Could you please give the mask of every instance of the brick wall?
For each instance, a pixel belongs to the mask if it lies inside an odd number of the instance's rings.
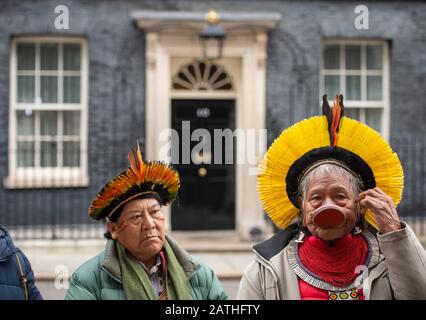
[[[55,8],[57,1],[1,0],[0,5],[0,114],[0,180],[7,175],[10,40],[13,36],[27,35],[83,36],[88,39],[89,57],[89,134],[88,141],[91,185],[87,188],[27,190],[6,190],[0,185],[0,221],[12,216],[21,223],[28,220],[32,224],[49,220],[55,223],[78,222],[87,222],[86,212],[89,202],[106,180],[110,178],[126,166],[126,155],[129,145],[140,139],[143,146],[144,120],[144,33],[134,26],[129,16],[130,12],[136,10],[198,11],[207,12],[211,7],[211,1],[62,1],[70,10],[70,30],[59,31],[54,28]],[[405,2],[401,4],[393,1],[365,2],[370,12],[370,30],[356,30],[353,24],[356,1],[235,1],[214,1],[214,8],[219,11],[280,12],[283,18],[277,29],[271,33],[268,49],[267,88],[267,121],[269,143],[285,127],[307,116],[317,114],[319,110],[319,71],[321,39],[331,37],[387,39],[390,43],[391,142],[397,150],[408,145],[401,146],[400,136],[408,141],[410,150],[418,153],[415,162],[407,151],[400,155],[407,174],[406,195],[425,184],[425,175],[418,175],[426,166],[423,150],[414,150],[415,146],[410,144],[413,138],[423,139],[426,133],[426,106],[422,96],[426,88],[426,4],[419,2]],[[426,209],[425,200],[422,196],[417,207],[420,211]],[[31,212],[32,220],[27,219],[27,211]],[[414,186],[412,177],[418,178]]]

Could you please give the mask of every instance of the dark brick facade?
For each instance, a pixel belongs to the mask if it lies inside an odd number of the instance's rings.
[[[27,221],[31,224],[50,223],[87,222],[86,212],[88,204],[104,182],[126,166],[125,156],[129,146],[138,139],[144,144],[144,87],[145,61],[144,32],[135,27],[129,13],[135,10],[190,11],[207,12],[212,6],[212,1],[26,1],[0,0],[0,180],[7,176],[8,163],[9,64],[11,38],[21,35],[82,36],[88,39],[89,57],[89,136],[88,140],[90,187],[80,188],[29,190],[7,190],[0,186],[0,221],[10,221],[12,215],[19,225]],[[400,153],[406,174],[406,190],[402,208],[418,215],[426,210],[426,201],[424,194],[426,160],[423,141],[426,134],[426,103],[422,98],[426,88],[426,3],[385,1],[379,2],[363,2],[369,7],[370,23],[369,30],[356,30],[353,25],[355,6],[360,3],[354,1],[214,1],[214,8],[219,11],[243,12],[281,12],[282,18],[277,29],[271,32],[268,47],[267,90],[267,123],[269,143],[284,128],[294,122],[318,112],[320,47],[322,39],[331,37],[384,39],[390,42],[390,108],[391,142]],[[59,31],[54,28],[54,7],[59,4],[68,5],[70,12],[70,30]]]

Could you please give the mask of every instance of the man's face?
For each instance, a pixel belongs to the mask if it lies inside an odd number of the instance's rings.
[[[116,222],[108,222],[108,228],[111,234],[112,238],[117,240],[137,259],[149,267],[154,264],[157,255],[161,250],[163,246],[165,238],[165,217],[157,200],[152,198],[138,199],[130,201],[125,205],[119,218]]]
[[[320,177],[314,180],[309,184],[306,196],[301,206],[303,217],[303,225],[307,227],[311,234],[325,240],[335,240],[351,232],[355,226],[358,219],[358,206],[356,201],[356,197],[350,185],[348,178],[344,176],[340,176],[336,174],[332,174],[326,176]],[[333,205],[338,206],[344,217],[343,223],[334,227],[319,227],[314,224],[312,211],[325,205]]]

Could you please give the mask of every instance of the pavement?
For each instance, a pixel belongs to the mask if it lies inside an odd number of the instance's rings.
[[[36,285],[42,296],[44,300],[64,300],[66,293],[66,288],[61,287],[57,288],[53,279],[48,281],[36,281]],[[228,279],[220,279],[225,291],[228,293],[230,300],[235,300],[237,293],[240,280]]]
[[[105,239],[97,240],[38,240],[16,241],[16,245],[26,254],[30,261],[35,275],[37,284],[45,299],[63,299],[66,292],[68,279],[78,266],[95,256],[105,248]],[[176,241],[191,254],[202,260],[212,268],[223,284],[231,299],[235,299],[240,279],[245,269],[254,258],[252,247],[256,242],[242,242],[235,232],[225,231],[198,231],[196,232],[172,232],[171,234]],[[420,240],[426,248],[426,240],[423,236]],[[267,235],[265,239],[271,236]]]
[[[212,268],[219,278],[224,279],[240,279],[245,269],[254,258],[252,251],[252,246],[257,242],[245,242],[241,241],[235,232],[227,231],[198,231],[196,232],[172,232],[171,235],[178,243],[190,253],[203,261]],[[73,273],[76,268],[102,251],[105,247],[105,239],[98,239],[96,240],[37,240],[15,241],[17,245],[27,256],[32,264],[33,270],[37,279],[43,281],[48,281],[59,277],[65,278]],[[426,237],[420,237],[421,244],[426,248]],[[267,235],[265,239],[270,237],[272,235]]]
[[[37,240],[15,241],[16,245],[26,254],[31,263],[36,279],[36,284],[45,300],[62,300],[65,296],[69,278],[72,274],[81,264],[95,256],[105,248],[105,239],[96,240]],[[235,232],[225,231],[198,231],[196,232],[171,232],[172,237],[191,254],[204,262],[211,267],[220,280],[231,299],[235,299],[242,274],[254,257],[251,249],[255,242],[242,242]]]
[[[175,232],[171,233],[172,237],[184,248],[190,253],[209,265],[220,279],[240,280],[244,270],[253,259],[252,247],[255,242],[242,242],[234,232],[225,231],[221,232],[215,231],[210,231],[202,232],[199,231],[195,232]],[[83,263],[101,252],[105,247],[105,239],[98,239],[96,240],[36,240],[16,241],[16,245],[25,253],[30,261],[37,280],[42,281],[49,281],[57,279],[66,279]]]

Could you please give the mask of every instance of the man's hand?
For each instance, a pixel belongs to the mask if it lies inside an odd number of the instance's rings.
[[[401,223],[398,214],[391,198],[385,193],[377,187],[376,188],[367,190],[364,192],[360,193],[358,200],[361,206],[368,209],[372,212],[374,216],[378,226],[381,233],[386,233],[394,231],[401,229]]]

